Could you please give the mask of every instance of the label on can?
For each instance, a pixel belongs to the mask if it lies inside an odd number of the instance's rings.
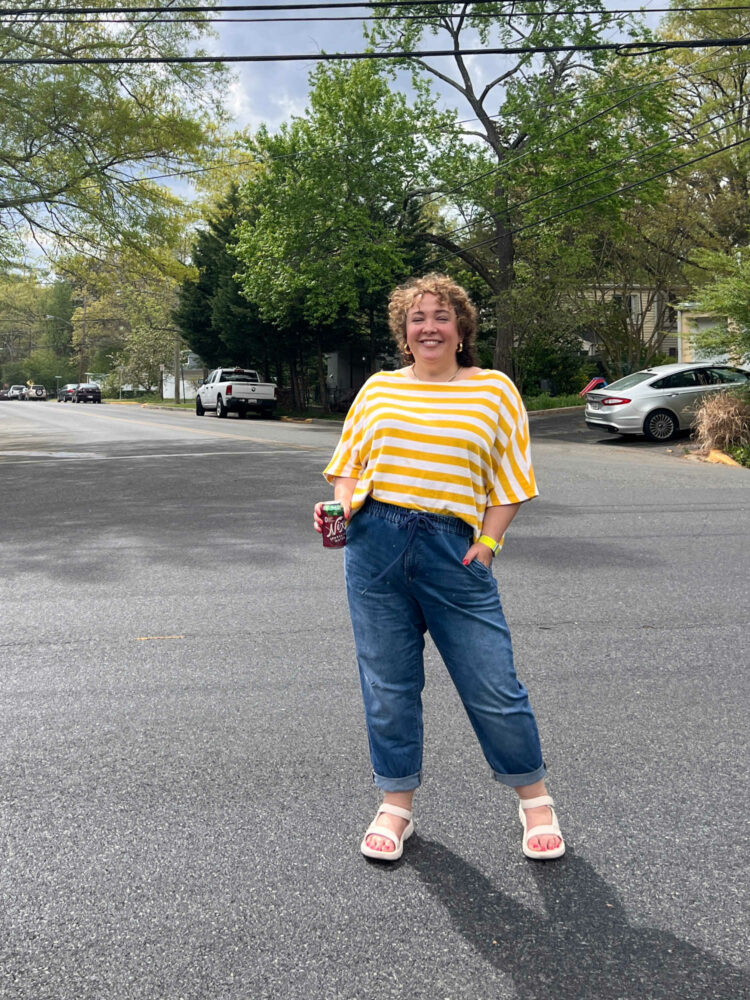
[[[331,501],[323,504],[322,509],[323,546],[336,548],[346,546],[346,522],[343,505],[337,501]]]

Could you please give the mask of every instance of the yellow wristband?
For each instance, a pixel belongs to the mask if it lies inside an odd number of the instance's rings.
[[[478,540],[480,543],[484,544],[492,550],[493,558],[495,554],[496,554],[500,547],[500,543],[496,540],[487,535],[483,534]]]

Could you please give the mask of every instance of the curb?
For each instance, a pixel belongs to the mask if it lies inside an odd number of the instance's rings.
[[[741,468],[742,468],[741,464],[725,453],[716,449],[712,449],[707,456],[703,457],[704,461],[715,464],[719,464]]]
[[[560,407],[541,410],[531,410],[527,411],[528,415],[530,419],[536,416],[544,416],[554,414],[566,414],[578,412],[582,412],[585,408],[585,404],[581,404],[565,407]]]
[[[566,407],[559,407],[540,410],[533,410],[527,411],[529,419],[539,416],[544,416],[556,414],[567,414],[581,412],[585,409],[585,404]],[[279,420],[290,422],[300,422],[311,423],[320,426],[327,426],[343,423],[345,416],[342,414],[340,418],[331,418],[327,419],[315,418],[297,418],[282,416]]]
[[[140,406],[141,408],[159,411],[168,410],[187,413],[193,413],[192,409],[167,404],[163,405],[158,405],[127,400],[106,400],[106,404],[113,405]],[[302,418],[282,415],[278,419],[283,422],[314,424],[328,426],[344,422],[345,417],[342,413],[341,418],[334,418],[324,419],[312,417]],[[567,414],[584,411],[585,404],[566,407],[560,407],[541,410],[531,410],[527,411],[529,419],[540,416],[546,416],[556,414]]]

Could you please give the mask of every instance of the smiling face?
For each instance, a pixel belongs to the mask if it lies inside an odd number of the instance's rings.
[[[430,371],[444,371],[449,374],[454,370],[457,363],[457,350],[461,341],[455,311],[451,306],[430,293],[425,293],[416,298],[412,306],[407,311],[405,332],[407,345],[413,356],[415,364]]]

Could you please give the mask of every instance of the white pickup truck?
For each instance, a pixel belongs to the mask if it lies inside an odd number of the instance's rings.
[[[206,411],[215,411],[217,416],[223,418],[230,412],[236,412],[239,418],[244,418],[251,410],[267,417],[273,415],[277,400],[277,386],[273,383],[264,383],[260,381],[257,371],[239,368],[230,368],[222,367],[214,370],[198,388],[196,398],[196,416],[203,416]]]

